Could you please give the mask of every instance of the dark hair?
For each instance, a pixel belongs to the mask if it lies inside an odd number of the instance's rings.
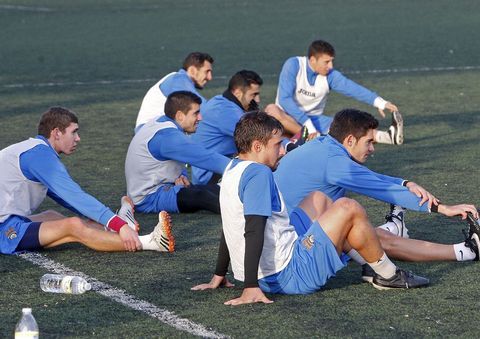
[[[322,54],[326,54],[332,57],[336,56],[335,55],[335,50],[333,46],[329,43],[325,41],[321,40],[316,40],[311,43],[308,49],[308,56],[309,58],[313,56],[317,57],[318,56]]]
[[[190,108],[193,103],[201,104],[202,102],[201,98],[193,92],[185,91],[177,91],[171,93],[167,98],[164,109],[166,116],[174,120],[176,112],[179,111],[186,113]]]
[[[271,138],[273,133],[279,131],[283,133],[283,125],[275,118],[262,111],[253,111],[245,113],[236,125],[234,135],[235,144],[239,153],[247,153],[250,151],[253,141],[257,140],[266,145]]]
[[[234,74],[230,80],[228,86],[228,91],[232,91],[238,88],[243,90],[248,89],[249,85],[256,84],[260,86],[263,84],[263,80],[256,72],[248,70],[241,70]]]
[[[63,133],[68,126],[72,123],[78,123],[78,119],[76,115],[71,111],[65,108],[61,107],[50,107],[47,111],[43,113],[40,119],[38,126],[38,134],[46,138],[50,138],[51,131],[57,128]]]
[[[355,109],[350,108],[342,110],[335,114],[333,121],[330,127],[329,134],[339,142],[343,143],[344,139],[350,134],[359,139],[367,134],[370,129],[377,129],[379,124],[378,120],[369,113]]]
[[[209,54],[200,52],[192,52],[184,59],[182,68],[187,71],[188,67],[193,66],[196,68],[201,68],[204,64],[206,60],[212,64],[213,64],[214,60]]]

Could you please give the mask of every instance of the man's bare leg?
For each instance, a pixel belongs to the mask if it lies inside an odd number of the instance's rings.
[[[118,234],[113,232],[106,232],[103,230],[87,226],[87,224],[78,217],[72,217],[59,220],[42,222],[39,231],[39,240],[41,245],[46,248],[58,246],[65,243],[78,242],[92,249],[99,251],[126,251],[122,240]],[[104,226],[98,225],[102,228]]]
[[[456,257],[453,245],[442,244],[413,239],[402,238],[382,229],[376,228],[376,232],[380,240],[381,245],[389,257],[400,260],[417,262],[424,261],[435,261],[456,260]]]

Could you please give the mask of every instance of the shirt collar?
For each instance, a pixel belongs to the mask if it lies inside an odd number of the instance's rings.
[[[48,139],[41,135],[38,135],[34,138],[41,140],[45,142],[48,146],[57,156],[58,158],[59,156],[59,155],[56,151],[51,145]]]
[[[223,97],[239,106],[242,110],[243,112],[244,110],[244,109],[242,105],[239,101],[229,90],[225,90],[222,95]]]
[[[164,115],[160,117],[155,121],[160,122],[166,122],[168,121],[174,123],[177,128],[181,131],[184,132],[183,128],[174,120],[165,115]]]

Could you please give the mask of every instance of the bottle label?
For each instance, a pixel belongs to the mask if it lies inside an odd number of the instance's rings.
[[[20,332],[15,332],[15,339],[29,339],[33,338],[34,339],[38,339],[39,337],[39,332],[37,331],[24,331]]]
[[[71,281],[72,283],[73,276],[66,276],[62,279],[61,284],[61,288],[63,292],[68,294],[72,294],[72,286]]]

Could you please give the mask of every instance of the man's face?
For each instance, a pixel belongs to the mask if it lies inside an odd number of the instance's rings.
[[[200,105],[196,103],[192,103],[189,110],[185,113],[181,112],[177,112],[176,119],[179,124],[185,132],[190,133],[194,133],[198,127],[198,123],[203,119],[200,112]]]
[[[52,132],[54,139],[53,148],[60,154],[64,154],[68,155],[72,153],[76,150],[76,147],[80,140],[80,137],[78,133],[79,128],[77,123],[72,123],[64,130],[66,131],[62,132],[58,129],[53,130]]]
[[[373,147],[374,139],[374,130],[370,129],[365,136],[358,139],[352,136],[346,138],[344,145],[347,149],[350,155],[356,162],[364,164],[368,158],[374,151],[374,145]]]
[[[312,69],[317,73],[324,76],[327,76],[329,72],[333,69],[333,63],[334,57],[327,54],[321,54],[316,56],[312,56],[309,58],[309,62]]]
[[[235,90],[234,94],[237,98],[245,111],[248,111],[252,100],[258,104],[260,103],[260,85],[256,84],[252,84],[245,90],[240,90],[242,89]]]
[[[212,80],[212,65],[209,61],[205,61],[203,65],[199,68],[192,66],[189,68],[191,69],[190,76],[195,85],[196,88],[201,89],[205,86],[205,84],[211,80]]]
[[[281,146],[282,140],[282,134],[280,131],[276,131],[268,141],[266,145],[261,144],[261,150],[258,155],[259,162],[264,164],[272,169],[272,171],[276,169],[280,160],[283,155],[285,155],[285,151],[282,145]]]

